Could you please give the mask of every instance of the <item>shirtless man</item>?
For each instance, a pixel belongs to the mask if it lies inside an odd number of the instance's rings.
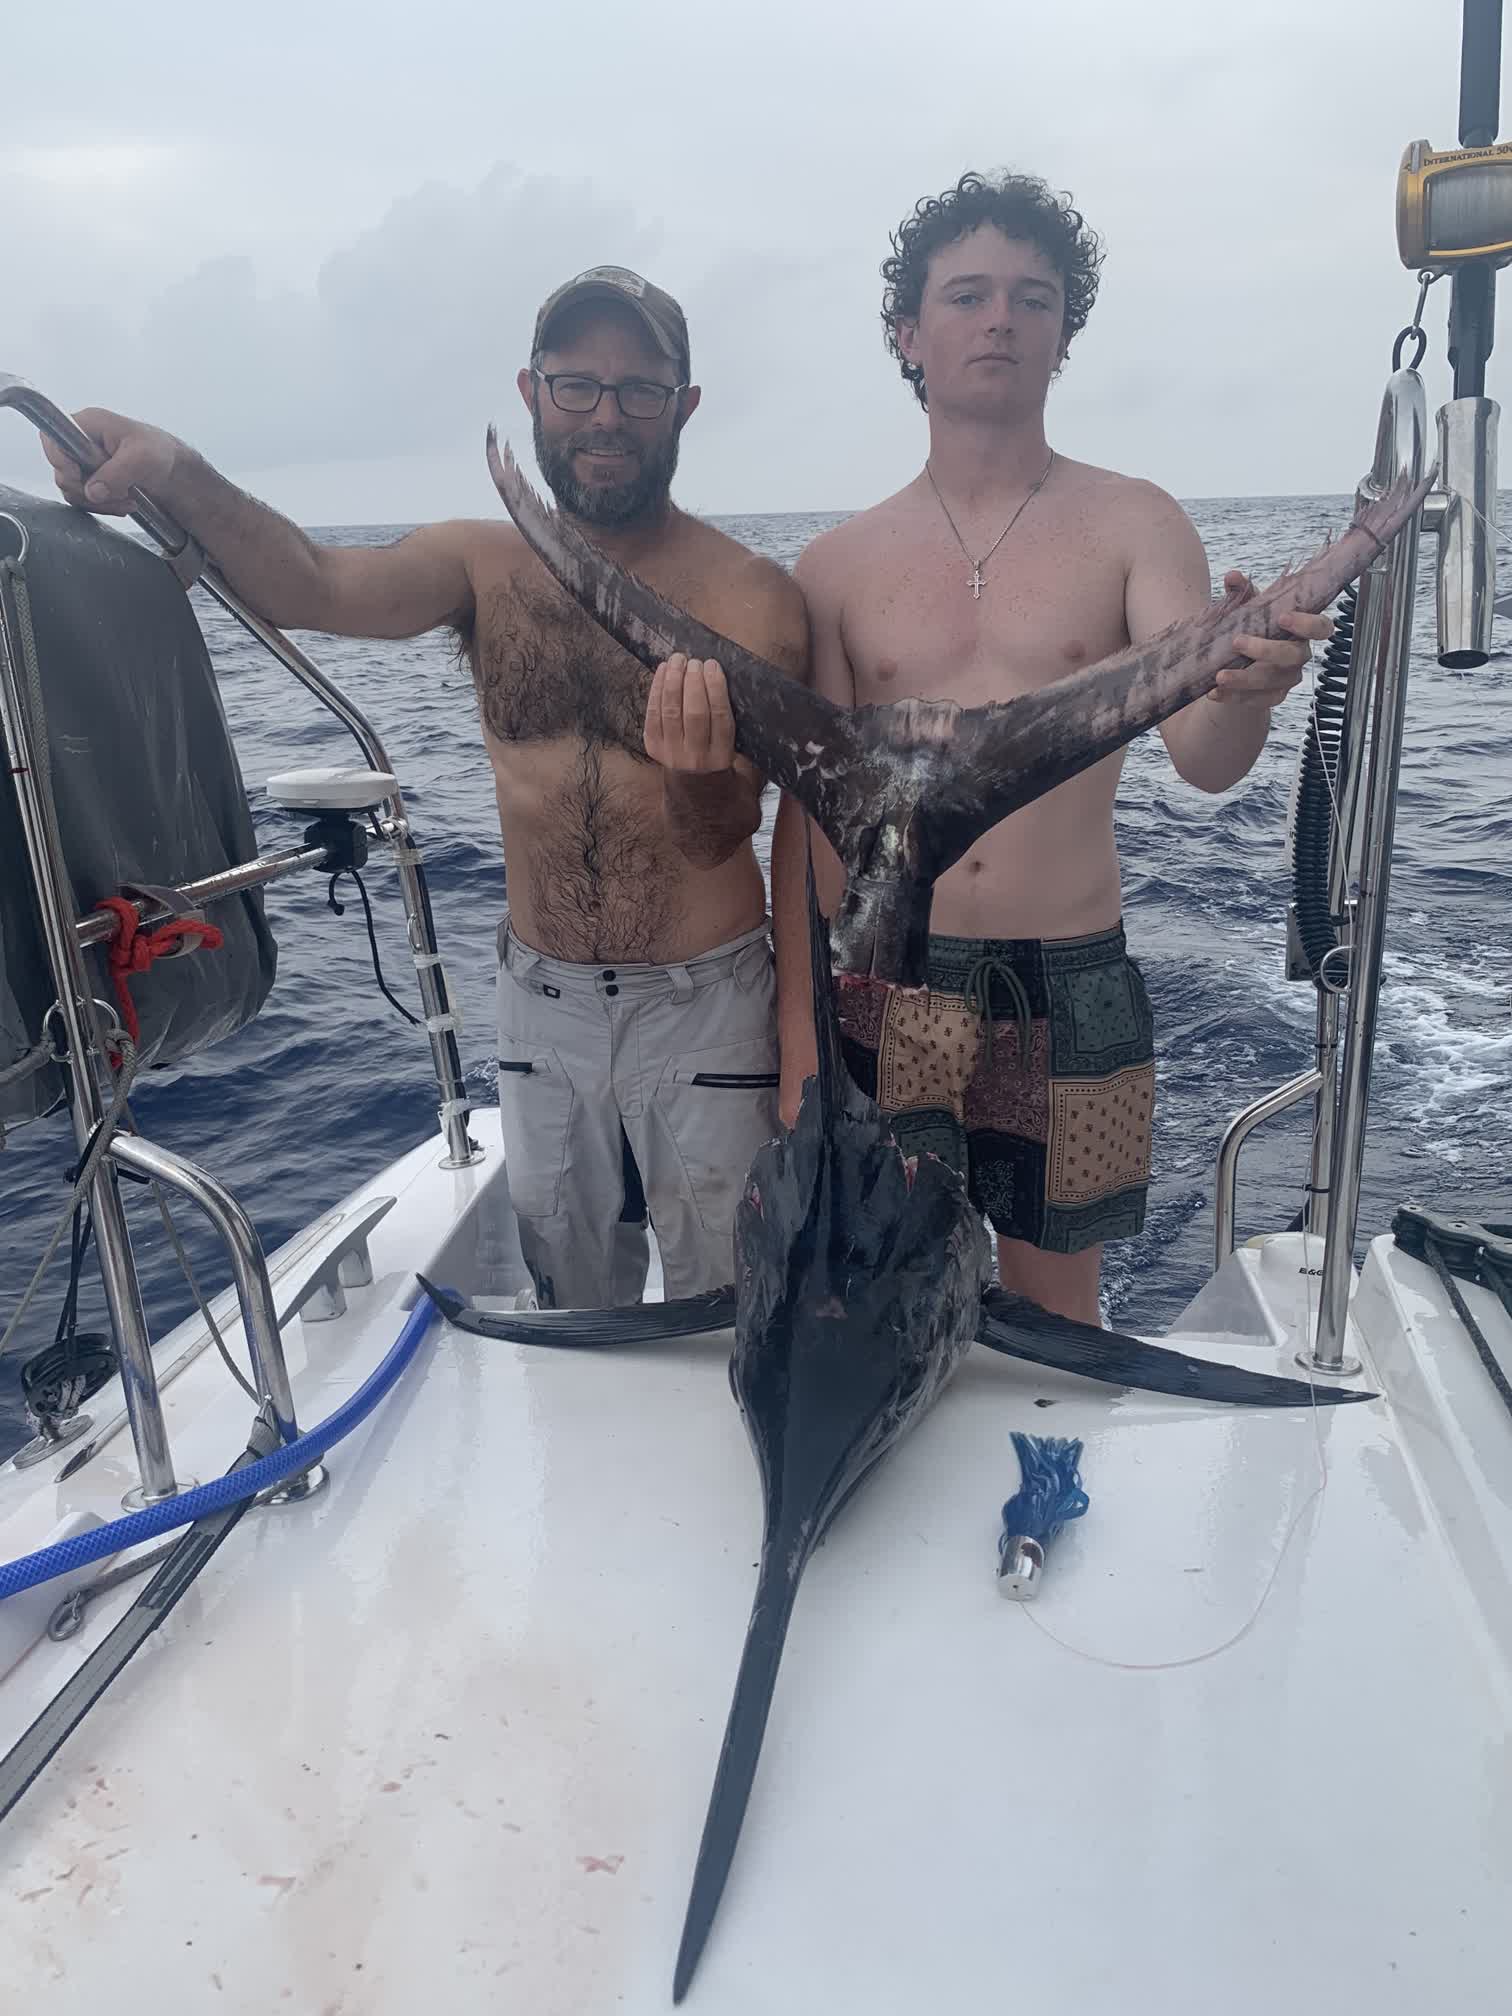
[[[1181,508],[1156,486],[1050,453],[1043,420],[1047,392],[1094,301],[1101,251],[1078,213],[1033,177],[967,177],[902,223],[884,267],[886,340],[929,418],[926,467],[898,494],[818,538],[797,563],[812,622],[813,675],[822,691],[845,706],[915,696],[978,705],[1033,690],[1205,608],[1211,587],[1199,535]],[[897,1117],[903,1146],[939,1152],[966,1170],[972,1195],[996,1229],[1001,1280],[1052,1310],[1097,1324],[1101,1243],[1143,1227],[1153,1095],[1153,1022],[1142,977],[1125,950],[1112,810],[1123,758],[1115,755],[1026,807],[985,836],[936,886],[928,984],[941,1032],[981,1029],[965,1094]],[[1274,706],[1299,682],[1311,639],[1330,634],[1327,618],[1298,615],[1287,623],[1298,642],[1239,639],[1249,663],[1222,673],[1218,692],[1167,721],[1161,732],[1177,772],[1197,788],[1218,793],[1243,778],[1262,750]],[[791,1125],[815,1054],[808,983],[803,816],[786,798],[780,808],[773,863],[784,1118]],[[897,1040],[886,989],[847,987],[840,1002],[847,1063],[872,1093]]]
[[[773,969],[763,881],[750,841],[760,822],[761,778],[740,759],[698,774],[724,695],[676,660],[659,674],[643,714],[622,653],[560,591],[508,523],[460,520],[422,528],[387,548],[320,547],[267,506],[241,493],[174,437],[101,409],[75,416],[110,457],[87,486],[73,461],[49,448],[63,496],[91,510],[121,511],[138,483],[194,534],[232,585],[264,617],[282,627],[397,640],[449,624],[469,657],[495,780],[509,889],[498,982],[501,1127],[525,1256],[544,1306],[602,1306],[639,1300],[648,1266],[647,1206],[669,1296],[693,1294],[731,1281],[733,1208],[754,1150],[776,1131],[777,1058]],[[715,627],[797,674],[804,670],[808,626],[801,595],[785,572],[670,502],[680,433],[698,406],[683,312],[669,295],[622,268],[604,267],[569,280],[543,304],[518,390],[532,418],[537,462],[560,507],[602,548]]]

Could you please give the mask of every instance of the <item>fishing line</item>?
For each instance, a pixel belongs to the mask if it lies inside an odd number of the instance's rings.
[[[1272,1596],[1293,1540],[1306,1515],[1326,1498],[1329,1474],[1309,1348],[1299,1354],[1311,1396],[1310,1413],[1318,1480],[1299,1506],[1290,1521],[1264,1587],[1252,1611],[1234,1632],[1211,1648],[1182,1658],[1145,1662],[1119,1660],[1076,1645],[1048,1627],[1029,1604],[1019,1606],[1034,1628],[1059,1648],[1091,1664],[1128,1672],[1156,1672],[1176,1670],[1204,1663],[1235,1647],[1254,1629]],[[1305,1319],[1304,1346],[1315,1336],[1316,1314],[1313,1292],[1313,1240],[1305,1208],[1322,1115],[1315,1111],[1309,1159],[1309,1182],[1303,1184],[1302,1245]],[[1333,813],[1336,843],[1343,841],[1343,817],[1314,706],[1310,712],[1309,726],[1321,759],[1321,767]],[[1498,545],[1512,551],[1512,537],[1502,531],[1466,496],[1460,500]],[[1314,669],[1313,699],[1316,704],[1322,669]]]
[[[1187,1656],[1149,1662],[1124,1660],[1097,1653],[1063,1638],[1042,1621],[1032,1605],[1019,1605],[1034,1628],[1058,1647],[1091,1664],[1126,1672],[1165,1672],[1202,1664],[1233,1648],[1253,1630],[1271,1598],[1295,1534],[1312,1507],[1326,1498],[1328,1472],[1321,1434],[1315,1387],[1309,1370],[1308,1383],[1314,1394],[1310,1408],[1319,1480],[1298,1507],[1289,1524],[1261,1594],[1247,1618],[1229,1636],[1209,1648]]]
[[[1293,1514],[1264,1586],[1250,1614],[1227,1638],[1202,1651],[1182,1657],[1147,1662],[1122,1660],[1098,1653],[1065,1639],[1041,1621],[1032,1604],[1019,1605],[1033,1627],[1057,1647],[1091,1664],[1123,1672],[1164,1672],[1195,1666],[1216,1658],[1241,1642],[1255,1628],[1273,1593],[1295,1535],[1314,1504],[1320,1509],[1328,1488],[1329,1473],[1322,1435],[1316,1385],[1308,1351],[1299,1354],[1311,1397],[1309,1409],[1317,1468],[1317,1481]],[[1302,1240],[1306,1327],[1303,1340],[1310,1339],[1314,1332],[1310,1235],[1304,1210]],[[1315,1112],[1312,1147],[1315,1152],[1322,1115]],[[1312,1163],[1312,1152],[1308,1157],[1309,1179]],[[1306,1199],[1308,1185],[1301,1185]]]
[[[1502,531],[1499,525],[1493,523],[1474,503],[1471,497],[1463,493],[1456,493],[1458,500],[1463,506],[1482,526],[1496,543],[1512,551],[1512,536]],[[1440,668],[1450,670],[1467,668]],[[1495,593],[1495,584],[1493,583],[1493,600]]]
[[[1234,1632],[1212,1647],[1185,1657],[1149,1662],[1125,1661],[1099,1654],[1061,1637],[1042,1621],[1031,1606],[1021,1606],[1032,1625],[1056,1646],[1090,1663],[1121,1671],[1140,1672],[1171,1671],[1204,1663],[1235,1647],[1254,1629],[1271,1598],[1296,1533],[1313,1507],[1321,1505],[1327,1494],[1329,1475],[1310,1353],[1306,1348],[1299,1354],[1311,1397],[1309,1410],[1318,1480],[1301,1502],[1288,1525],[1265,1585],[1250,1614]],[[1305,1325],[1304,1346],[1315,1336],[1317,1314],[1313,1294],[1313,1236],[1307,1222],[1306,1204],[1310,1193],[1311,1170],[1322,1121],[1322,1112],[1315,1110],[1308,1162],[1309,1178],[1303,1183],[1302,1244]],[[1314,706],[1310,711],[1309,728],[1316,742],[1333,815],[1336,845],[1342,840],[1344,822]],[[1313,698],[1316,703],[1322,667],[1314,672]]]

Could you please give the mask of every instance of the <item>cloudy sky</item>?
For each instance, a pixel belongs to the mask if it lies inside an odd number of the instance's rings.
[[[306,523],[403,522],[498,511],[481,452],[487,420],[528,441],[514,382],[540,298],[564,276],[601,261],[637,266],[685,302],[704,401],[685,438],[679,500],[702,512],[851,509],[872,502],[916,473],[924,448],[923,420],[880,343],[878,265],[897,220],[968,167],[1030,169],[1071,192],[1108,247],[1101,298],[1051,402],[1050,439],[1062,451],[1155,479],[1183,497],[1350,490],[1367,462],[1392,338],[1414,302],[1392,235],[1395,167],[1410,139],[1455,144],[1459,31],[1455,0],[942,0],[637,0],[402,0],[262,0],[253,8],[160,9],[56,0],[8,13],[0,101],[0,362],[71,408],[94,403],[140,414],[189,438],[227,472]],[[43,488],[41,458],[19,420],[0,415],[0,480]],[[1443,286],[1433,310],[1430,397],[1443,395]]]

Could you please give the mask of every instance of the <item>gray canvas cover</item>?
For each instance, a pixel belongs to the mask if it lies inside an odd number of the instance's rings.
[[[132,886],[185,884],[255,858],[257,847],[241,774],[204,640],[187,597],[160,555],[81,512],[0,486],[0,514],[20,522],[28,538],[22,571],[41,674],[53,795],[77,915]],[[258,890],[219,901],[205,916],[224,933],[224,947],[163,960],[132,980],[144,1064],[170,1064],[241,1027],[258,1012],[274,981],[277,954]],[[12,778],[0,782],[0,1130],[48,1110],[63,1093],[62,1074],[52,1066],[7,1084],[3,1073],[37,1045],[57,987],[46,954]],[[113,999],[104,952],[87,954],[96,995]],[[21,542],[0,517],[0,553],[14,553]]]

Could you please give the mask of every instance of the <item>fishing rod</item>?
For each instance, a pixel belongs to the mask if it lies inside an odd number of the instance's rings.
[[[1421,280],[1416,314],[1398,341],[1398,367],[1409,335],[1417,346],[1408,368],[1420,366],[1429,341],[1420,324],[1428,288],[1441,277],[1451,278],[1448,354],[1453,374],[1453,397],[1438,412],[1440,490],[1425,512],[1424,529],[1437,532],[1438,662],[1452,669],[1475,669],[1491,655],[1496,594],[1497,440],[1500,406],[1485,395],[1486,367],[1495,341],[1495,290],[1498,271],[1512,260],[1512,143],[1498,143],[1503,0],[1463,0],[1458,148],[1439,152],[1426,140],[1413,141],[1403,155],[1398,181],[1396,219],[1399,255]]]
[[[1316,1066],[1236,1116],[1220,1152],[1216,1224],[1219,1265],[1232,1248],[1234,1167],[1239,1145],[1256,1123],[1311,1092],[1315,1110],[1313,1153],[1299,1229],[1325,1234],[1314,1343],[1304,1360],[1315,1375],[1334,1377],[1353,1367],[1346,1340],[1385,933],[1409,671],[1419,534],[1435,535],[1437,661],[1447,669],[1474,670],[1491,657],[1496,613],[1498,404],[1485,394],[1498,271],[1512,260],[1512,144],[1498,143],[1503,0],[1463,0],[1457,148],[1439,151],[1426,139],[1413,140],[1401,158],[1395,194],[1398,256],[1419,281],[1415,309],[1393,346],[1372,464],[1356,499],[1375,497],[1403,476],[1436,468],[1436,486],[1392,553],[1379,554],[1342,608],[1340,632],[1324,658],[1291,810],[1293,899],[1288,911],[1287,978],[1316,986]],[[1450,279],[1448,347],[1454,389],[1431,423],[1421,367],[1430,345],[1423,314],[1433,285]]]

